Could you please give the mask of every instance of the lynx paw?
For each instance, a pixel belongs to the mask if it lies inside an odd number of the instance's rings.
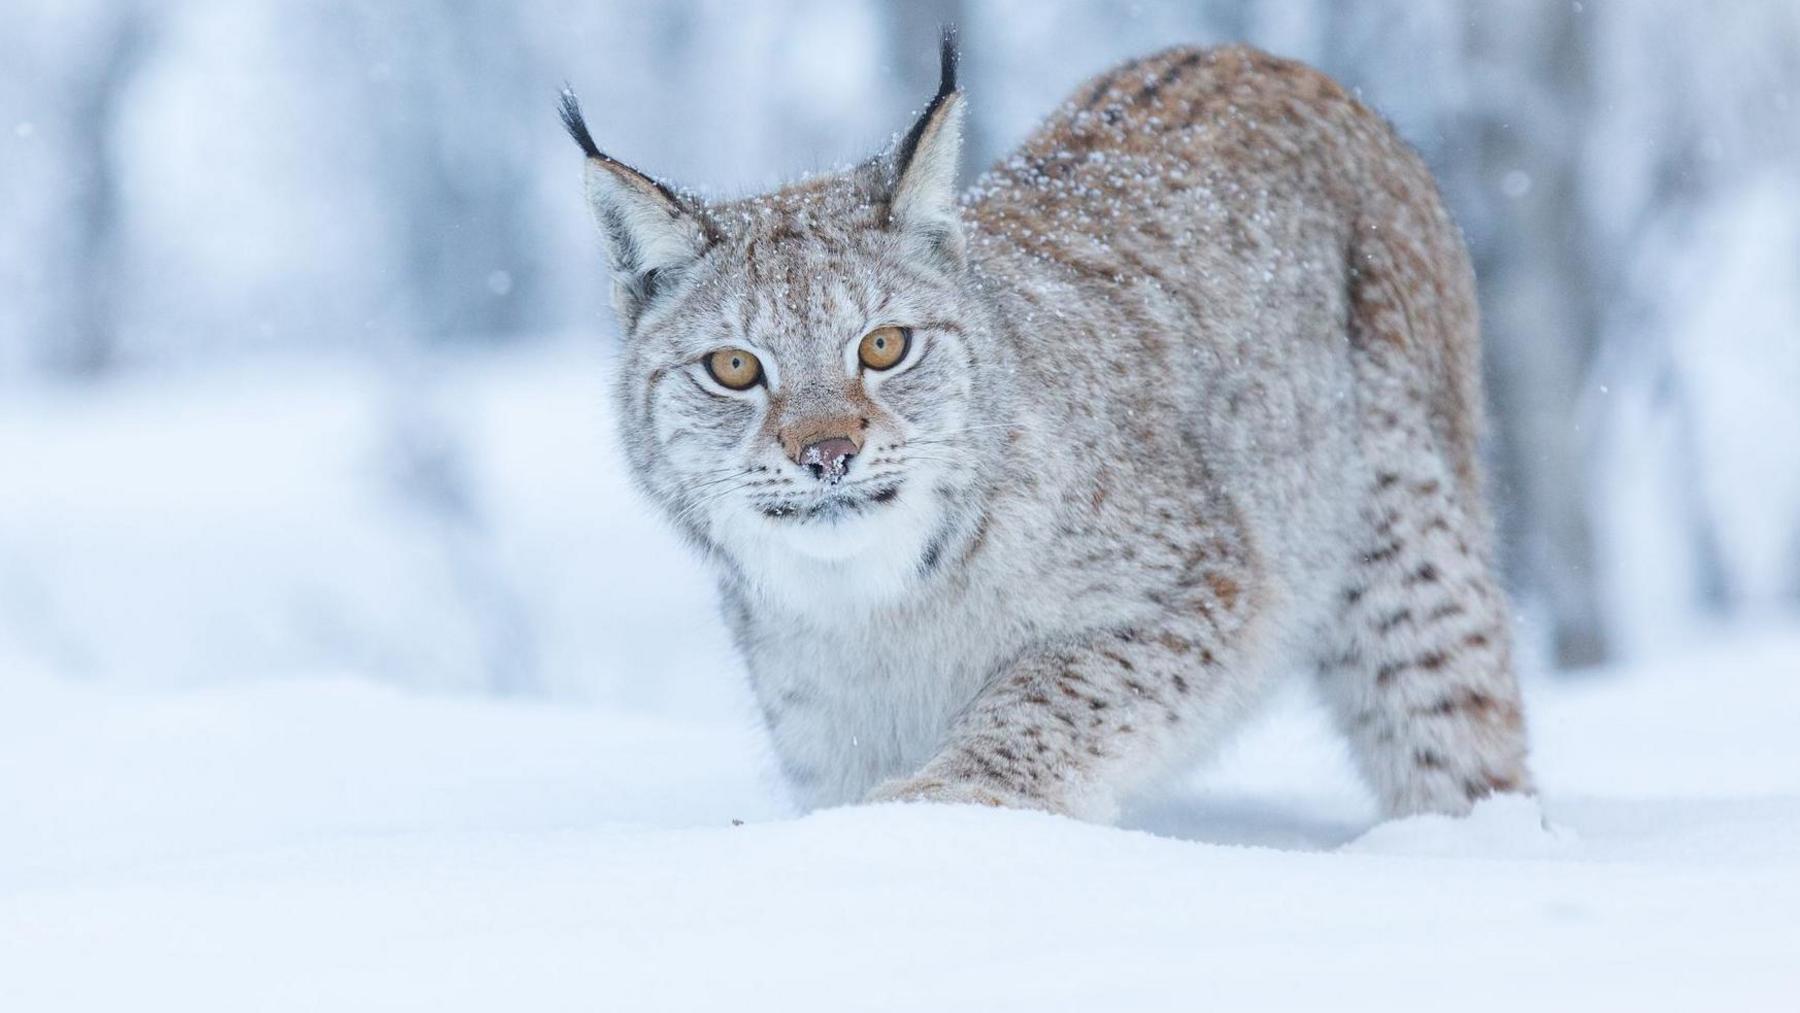
[[[962,781],[951,781],[936,777],[920,775],[914,777],[894,779],[877,786],[865,797],[865,802],[871,804],[891,802],[957,804],[1027,809],[1046,809],[1042,803],[991,786]]]

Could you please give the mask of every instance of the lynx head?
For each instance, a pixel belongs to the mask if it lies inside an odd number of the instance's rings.
[[[940,88],[917,122],[892,149],[855,167],[751,198],[714,204],[673,189],[599,151],[571,96],[564,94],[563,121],[587,156],[585,189],[606,250],[624,345],[616,384],[621,427],[635,477],[691,538],[722,559],[746,588],[789,598],[824,594],[880,601],[926,578],[977,510],[982,481],[999,441],[1000,363],[970,281],[956,188],[963,111],[953,38],[944,34]]]

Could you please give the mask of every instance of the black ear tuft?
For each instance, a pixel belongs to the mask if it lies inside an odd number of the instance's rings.
[[[957,37],[954,25],[947,24],[942,27],[940,37],[940,82],[938,90],[924,111],[901,142],[895,156],[895,176],[903,175],[914,155],[922,135],[943,103],[958,90],[957,79],[958,60]]]
[[[957,30],[954,24],[944,24],[940,30],[940,86],[937,94],[940,99],[957,90],[957,71],[958,67]]]
[[[603,157],[592,138],[580,109],[578,101],[571,88],[566,84],[560,96],[559,108],[560,118],[566,130],[589,159]]]
[[[597,160],[633,177],[643,185],[653,188],[668,202],[672,210],[682,206],[682,201],[671,187],[615,159],[599,150],[591,135],[572,89],[566,84],[559,100],[559,115],[565,129],[580,147],[588,159]]]

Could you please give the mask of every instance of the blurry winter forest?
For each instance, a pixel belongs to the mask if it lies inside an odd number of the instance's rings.
[[[1800,2],[1642,0],[1111,2],[556,2],[7,0],[0,33],[0,661],[78,678],[180,683],[303,670],[358,670],[408,685],[638,701],[655,697],[654,637],[614,638],[622,627],[713,639],[709,591],[623,484],[605,416],[611,322],[597,247],[578,195],[579,160],[552,112],[565,78],[581,93],[602,146],[649,171],[705,192],[738,193],[858,158],[888,141],[933,89],[935,25],[961,25],[973,132],[967,179],[1002,154],[1079,81],[1122,58],[1175,43],[1244,41],[1322,66],[1391,119],[1434,168],[1474,251],[1484,302],[1496,501],[1531,664],[1569,666],[1644,655],[1701,632],[1800,610]]]

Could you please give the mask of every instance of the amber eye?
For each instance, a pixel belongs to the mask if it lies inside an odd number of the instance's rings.
[[[758,383],[762,378],[762,369],[759,359],[749,351],[737,348],[723,348],[712,352],[705,359],[706,368],[713,379],[721,385],[732,390],[745,390]]]
[[[862,338],[858,352],[861,363],[868,368],[876,370],[886,370],[898,364],[906,355],[910,342],[910,329],[892,326],[885,326],[871,331]]]

